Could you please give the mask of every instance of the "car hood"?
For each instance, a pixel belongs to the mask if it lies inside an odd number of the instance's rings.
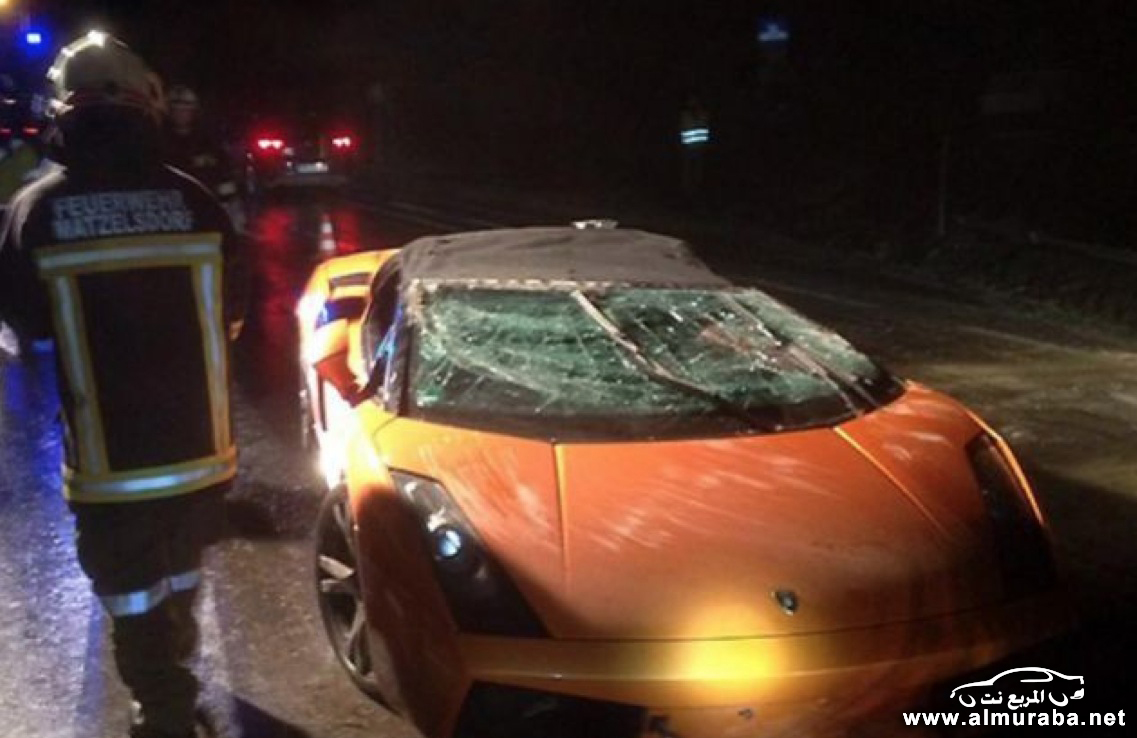
[[[981,534],[984,512],[962,448],[980,429],[961,407],[935,393],[915,388],[889,406],[838,427],[772,435],[660,442],[551,444],[466,430],[391,431],[403,441],[388,461],[399,468],[436,479],[443,484],[555,636],[580,638],[709,638],[808,633],[902,621],[975,607],[998,596],[997,569]]]

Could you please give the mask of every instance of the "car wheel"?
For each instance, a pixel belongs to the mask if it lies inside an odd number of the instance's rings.
[[[381,699],[373,668],[366,620],[358,573],[355,528],[346,488],[342,483],[329,492],[322,503],[317,522],[315,561],[315,573],[320,613],[335,657],[358,688],[373,698]]]

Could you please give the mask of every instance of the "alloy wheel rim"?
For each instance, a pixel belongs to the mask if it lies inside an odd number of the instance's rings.
[[[368,647],[364,609],[358,577],[357,554],[353,527],[345,495],[333,505],[331,518],[323,526],[317,561],[318,591],[325,623],[338,657],[353,674],[362,679],[368,679],[372,672],[370,653]]]

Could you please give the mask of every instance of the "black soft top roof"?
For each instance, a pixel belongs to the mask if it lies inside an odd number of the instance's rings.
[[[689,246],[680,240],[637,230],[611,228],[531,227],[471,232],[421,238],[410,243],[402,249],[399,259],[404,282],[449,283],[553,284],[600,283],[669,287],[712,288],[730,286],[729,281],[713,272],[693,254]]]

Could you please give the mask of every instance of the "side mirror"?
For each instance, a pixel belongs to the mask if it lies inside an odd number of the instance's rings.
[[[358,405],[366,395],[364,388],[365,383],[353,369],[351,346],[352,342],[349,335],[348,320],[337,320],[318,329],[310,340],[306,357],[319,377],[333,386],[341,397],[352,406]]]
[[[346,352],[326,357],[313,365],[318,376],[332,386],[345,401],[352,406],[358,405],[368,395],[364,387],[356,378],[349,366]]]

